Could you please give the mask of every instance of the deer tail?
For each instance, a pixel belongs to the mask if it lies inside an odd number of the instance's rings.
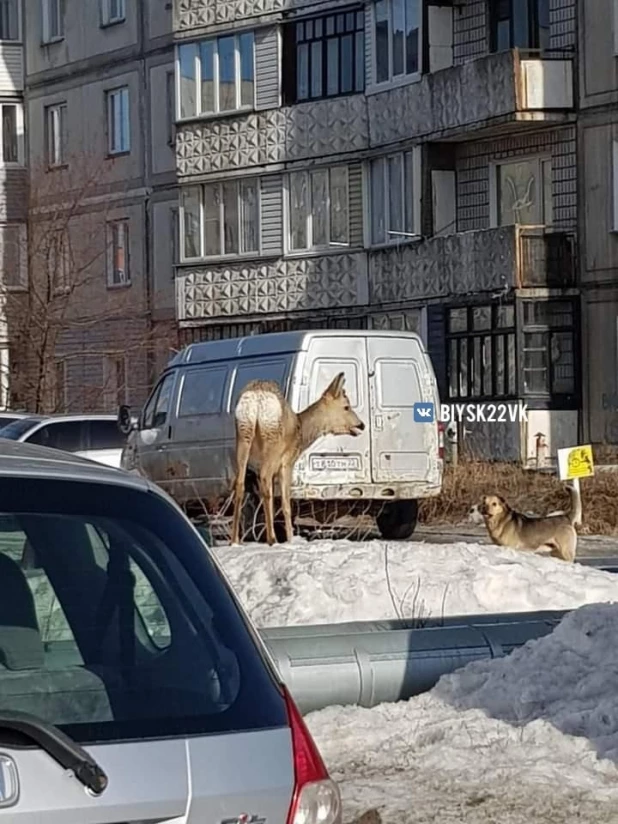
[[[578,483],[568,484],[568,489],[571,499],[571,509],[569,513],[569,520],[572,525],[581,525],[582,521],[582,505],[580,488]]]

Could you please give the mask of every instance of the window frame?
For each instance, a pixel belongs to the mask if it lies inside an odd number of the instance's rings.
[[[1,102],[0,107],[0,120],[2,128],[1,133],[0,156],[0,167],[7,168],[20,168],[24,166],[24,119],[23,105],[20,101],[7,99]],[[5,160],[4,108],[13,108],[15,111],[15,131],[14,136],[15,160]]]
[[[70,256],[67,233],[64,229],[56,229],[51,231],[51,241],[48,249],[47,270],[48,281],[52,286],[53,295],[68,294],[71,290],[71,286],[68,282],[70,269]],[[58,274],[62,276],[59,279]]]
[[[422,238],[421,194],[422,186],[422,159],[420,146],[415,146],[410,148],[378,155],[368,159],[364,170],[365,184],[364,188],[366,200],[365,217],[365,229],[366,247],[372,249],[386,248],[405,243],[412,243],[419,242]],[[395,231],[390,226],[390,188],[388,180],[389,170],[388,161],[393,158],[400,157],[402,161],[403,176],[402,181],[402,201],[404,228],[406,220],[406,202],[405,198],[406,186],[406,155],[411,156],[412,184],[411,189],[412,201],[411,205],[412,213],[412,232],[408,235],[404,229],[404,234],[391,234]],[[381,205],[384,216],[384,240],[374,240],[374,220],[373,163],[383,162],[383,200]]]
[[[371,28],[370,34],[371,40],[371,79],[367,93],[382,91],[382,90],[396,87],[419,81],[423,73],[424,67],[423,61],[424,43],[424,0],[416,0],[418,21],[417,36],[417,58],[418,64],[416,72],[393,75],[392,42],[392,5],[394,0],[387,0],[387,23],[389,47],[388,52],[388,79],[378,80],[377,50],[376,7],[377,0],[372,0],[370,12]],[[407,57],[404,44],[403,59],[405,65]],[[404,16],[405,14],[405,0],[404,1]]]
[[[446,389],[449,403],[463,402],[514,401],[518,399],[518,394],[517,319],[516,305],[512,302],[486,302],[474,304],[451,303],[445,307],[445,339]],[[481,391],[478,395],[469,389],[474,384],[474,371],[472,367],[475,347],[473,341],[477,338],[481,339],[481,358],[484,338],[491,338],[491,392],[484,393],[483,368],[480,368],[481,382]],[[467,370],[466,374],[467,392],[461,393],[461,345],[457,343],[456,367],[458,394],[452,394],[452,369],[451,342],[466,340],[466,352]],[[497,338],[503,338],[503,379],[505,392],[498,393],[497,362]],[[490,308],[490,326],[486,329],[475,329],[473,321],[474,310]],[[451,314],[452,310],[466,310],[466,331],[453,331],[451,327]],[[498,322],[499,310],[509,306],[512,311],[512,324],[500,326]],[[513,351],[512,378],[515,385],[511,387],[509,363],[510,353],[509,338]]]
[[[285,240],[284,247],[286,256],[301,256],[307,253],[318,252],[330,252],[340,250],[347,250],[351,248],[350,214],[350,168],[348,164],[338,164],[331,166],[295,170],[287,173],[284,180],[284,218]],[[347,219],[346,223],[347,237],[347,242],[332,241],[332,234],[333,212],[331,208],[332,200],[332,180],[331,173],[332,169],[345,170],[346,184],[346,201]],[[308,244],[304,247],[294,248],[292,244],[292,178],[297,175],[304,175],[307,180],[306,188],[308,200],[305,218],[305,234]],[[326,219],[328,240],[326,244],[315,244],[313,236],[314,212],[311,181],[313,176],[324,172],[328,172],[328,194]]]
[[[106,353],[103,357],[103,373],[104,379],[103,396],[105,405],[116,409],[121,405],[127,403],[128,395],[128,382],[127,377],[128,373],[127,364],[128,358],[124,351]],[[115,375],[115,387],[110,387],[109,380]],[[122,379],[118,384],[119,365]]]
[[[364,93],[366,85],[366,15],[363,7],[355,3],[346,7],[334,9],[329,12],[288,22],[283,29],[282,57],[283,75],[283,93],[284,105],[293,105],[348,96]],[[329,42],[337,40],[338,48],[337,84],[338,92],[328,93],[328,52]],[[300,97],[298,80],[299,44],[307,44],[307,69],[308,93],[306,97]],[[350,68],[352,87],[349,91],[342,91],[342,67],[343,63],[342,40],[351,35]],[[312,46],[320,42],[321,92],[317,94],[311,94],[312,63],[315,58]],[[331,18],[335,21],[333,25],[334,31],[329,34],[327,21]],[[354,14],[354,24],[349,29],[347,17]],[[338,31],[338,18],[343,18],[342,30]],[[314,33],[319,22],[321,32],[320,36]],[[299,32],[303,26],[303,39],[299,41]],[[361,83],[359,87],[359,59]],[[304,36],[307,31],[311,31],[311,35]],[[359,18],[363,22],[359,26]]]
[[[256,100],[256,39],[254,30],[250,29],[201,39],[175,45],[176,109],[176,122],[180,123],[198,119],[216,118],[255,110]],[[235,107],[228,109],[220,109],[220,40],[234,38],[234,69]],[[181,64],[181,52],[182,48],[195,48],[193,73],[194,93],[194,112],[183,116],[182,111]],[[213,43],[213,69],[212,73],[213,95],[213,110],[205,110],[202,105],[202,48],[208,43]],[[251,61],[253,92],[251,103],[242,103],[242,71],[240,38],[247,35],[251,35]]]
[[[261,197],[262,197],[260,176],[247,176],[190,185],[182,188],[178,203],[180,263],[189,263],[201,260],[209,261],[235,259],[250,259],[261,256],[262,252]],[[255,182],[256,190],[255,212],[257,235],[256,241],[257,250],[241,251],[243,231],[240,192],[240,186],[248,181]],[[198,188],[199,194],[199,248],[197,256],[187,256],[185,244],[185,208],[183,204],[182,191]],[[219,254],[206,255],[205,229],[205,186],[219,186]],[[222,191],[223,184],[237,183],[237,190],[238,252],[225,253],[225,207]]]
[[[489,3],[489,18],[488,22],[490,53],[498,53],[498,35],[497,28],[498,22],[503,19],[509,22],[509,49],[518,48],[523,51],[532,52],[543,52],[550,49],[550,27],[548,27],[547,40],[547,47],[541,45],[539,18],[539,2],[547,2],[549,7],[549,0],[526,0],[528,23],[528,30],[527,34],[530,44],[523,46],[515,46],[515,38],[514,34],[515,24],[515,17],[513,0],[501,0],[509,5],[507,17],[503,18],[498,18],[498,3]]]
[[[64,0],[41,0],[41,41],[44,46],[63,41],[65,37],[65,4]],[[52,34],[51,29],[52,17],[51,10],[52,4],[56,7],[59,30],[56,34]]]
[[[522,298],[517,301],[517,316],[518,336],[517,351],[522,353],[518,365],[518,377],[521,396],[531,408],[545,408],[578,409],[581,398],[581,360],[579,356],[581,336],[579,302],[577,296],[567,295],[538,298]],[[547,357],[547,382],[549,387],[547,391],[526,391],[525,373],[529,370],[526,366],[526,351],[533,351],[525,348],[526,334],[547,334],[545,349]],[[552,336],[566,333],[570,334],[573,353],[573,392],[557,392],[553,390],[554,369],[551,356]],[[525,323],[525,304],[540,304],[538,303],[553,304],[565,303],[570,305],[572,321],[571,325],[543,323]]]
[[[3,286],[4,290],[8,292],[24,292],[28,291],[29,285],[27,251],[27,226],[23,223],[13,223],[7,223],[2,225],[0,233],[0,251],[4,243],[4,235],[7,230],[16,232],[18,236],[18,252],[19,264],[18,262],[19,275],[18,282],[10,284],[5,282]]]
[[[126,22],[126,0],[100,0],[100,28],[106,28]],[[117,3],[120,8],[120,13],[112,16],[111,8],[113,2]]]
[[[1,0],[0,4],[0,8],[5,8],[8,10],[9,24],[10,29],[11,17],[14,14],[14,20],[13,24],[15,29],[16,36],[13,38],[0,38],[0,42],[14,43],[23,42],[22,29],[22,5],[20,0]]]
[[[44,107],[45,119],[46,164],[48,169],[66,168],[68,164],[67,160],[68,138],[68,107],[66,101],[61,101]],[[59,158],[55,157],[57,148],[59,148]],[[59,128],[59,135],[56,135],[56,128]]]
[[[126,288],[131,286],[131,265],[130,242],[131,237],[130,220],[127,216],[107,221],[107,242],[108,248],[107,285],[108,289]],[[121,270],[116,268],[116,252],[120,247],[116,245],[117,237],[117,231],[121,225],[124,227],[122,231],[123,236],[125,263],[124,277],[119,280],[116,279],[116,272]]]
[[[130,88],[128,84],[123,85],[105,90],[106,116],[107,142],[107,153],[109,157],[116,157],[130,154],[131,150],[131,103]],[[115,99],[126,100],[126,132],[124,135],[125,140],[120,148],[115,148],[115,118],[114,103]]]
[[[166,81],[166,116],[167,138],[167,143],[173,150],[176,142],[176,117],[177,105],[176,96],[177,98],[175,70],[167,70],[165,75]]]
[[[548,153],[541,153],[532,155],[528,154],[501,159],[490,162],[489,199],[490,227],[495,228],[512,225],[545,227],[551,228],[554,224],[553,171],[554,167],[552,155]],[[537,224],[500,224],[500,171],[501,167],[534,162],[537,166],[537,179],[540,183],[542,188],[541,197],[541,206],[544,222]],[[550,197],[552,212],[549,223],[546,221],[547,193],[545,187],[544,164],[549,164],[551,172],[551,185]]]

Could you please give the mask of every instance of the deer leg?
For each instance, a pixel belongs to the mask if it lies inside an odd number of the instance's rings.
[[[234,485],[234,506],[231,544],[241,544],[242,540],[240,534],[240,521],[244,500],[246,472],[252,444],[252,440],[246,440],[240,437],[237,442],[237,472]]]
[[[270,466],[261,467],[259,482],[260,495],[262,502],[265,518],[266,538],[269,545],[276,543],[276,537],[274,527],[273,494],[273,478],[274,474]]]
[[[293,539],[293,529],[290,498],[291,494],[292,467],[282,463],[279,473],[279,482],[281,495],[281,499],[285,525],[286,539],[289,544]]]

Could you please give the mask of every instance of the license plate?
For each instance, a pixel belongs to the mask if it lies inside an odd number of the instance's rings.
[[[360,458],[357,456],[312,456],[310,460],[310,469],[318,471],[358,471],[360,468]]]

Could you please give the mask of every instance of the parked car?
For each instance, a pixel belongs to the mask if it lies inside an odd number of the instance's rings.
[[[0,411],[0,428],[8,425],[13,422],[24,418],[29,417],[29,413],[18,412],[4,411]]]
[[[440,494],[443,468],[442,433],[436,415],[432,423],[413,423],[413,408],[416,402],[439,402],[437,385],[431,361],[418,334],[402,332],[328,330],[324,331],[277,333],[191,345],[179,352],[166,368],[139,416],[137,427],[129,423],[129,407],[119,409],[119,424],[129,436],[122,460],[122,467],[137,470],[164,488],[185,507],[194,499],[208,502],[212,509],[229,495],[235,468],[235,431],[233,412],[240,392],[249,381],[257,378],[277,381],[296,412],[315,401],[339,371],[345,372],[345,388],[355,411],[367,426],[359,436],[322,436],[298,459],[291,492],[299,515],[306,510],[316,517],[331,518],[334,507],[338,514],[375,512],[379,529],[385,538],[407,538],[416,526],[418,499]]]
[[[341,824],[341,798],[289,693],[281,681],[260,638],[202,539],[170,497],[147,481],[52,449],[0,440],[0,823],[162,821],[291,824]]]
[[[73,453],[116,468],[120,468],[122,451],[127,437],[118,429],[116,416],[101,414],[82,414],[78,415],[29,416],[16,420],[0,429],[0,437],[49,447]]]

